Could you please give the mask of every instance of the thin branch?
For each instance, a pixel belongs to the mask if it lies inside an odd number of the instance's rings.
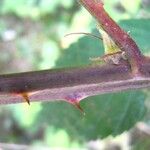
[[[140,68],[143,61],[143,57],[138,47],[131,37],[117,25],[107,13],[104,9],[103,6],[103,2],[102,4],[101,0],[79,0],[81,4],[82,5],[90,12],[92,16],[96,18],[96,19],[99,24],[113,40],[119,47],[122,51],[125,51],[128,57],[129,62],[131,66],[131,68],[134,74],[140,73]]]

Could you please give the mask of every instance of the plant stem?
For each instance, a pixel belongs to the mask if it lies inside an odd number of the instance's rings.
[[[23,102],[21,93],[25,93],[25,92],[29,94],[29,99],[32,103],[32,101],[41,101],[62,100],[66,100],[68,96],[74,95],[72,96],[77,96],[81,95],[81,99],[89,96],[126,90],[130,89],[134,89],[150,87],[150,75],[146,74],[141,76],[135,77],[131,74],[129,66],[125,64],[118,66],[111,65],[97,66],[89,66],[78,68],[57,69],[41,71],[22,73],[4,75],[0,75],[0,104],[5,104],[18,103]],[[143,72],[150,72],[150,62],[142,65]]]
[[[103,29],[112,39],[120,49],[120,50],[125,51],[128,58],[128,60],[131,66],[132,73],[136,75],[137,74],[141,72],[140,67],[141,69],[141,65],[143,62],[143,56],[140,51],[140,50],[132,38],[124,31],[117,25],[107,13],[104,9],[103,6],[102,2],[99,0],[98,1],[94,0],[80,0],[81,5],[83,5],[91,14],[96,19],[99,24]]]
[[[146,88],[150,87],[150,59],[142,55],[138,47],[129,35],[122,30],[109,16],[105,11],[102,4],[99,0],[80,0],[81,3],[96,19],[101,26],[114,41],[118,45],[121,50],[126,52],[128,59],[129,63],[125,61],[119,65],[111,65],[109,64],[92,66],[88,66],[76,68],[72,68],[58,69],[38,71],[34,72],[18,73],[14,74],[0,75],[0,104],[5,104],[18,103],[23,102],[23,96],[26,100],[35,101],[65,100],[73,103],[79,108],[78,102],[83,99],[89,96],[120,91],[125,90],[133,89]]]

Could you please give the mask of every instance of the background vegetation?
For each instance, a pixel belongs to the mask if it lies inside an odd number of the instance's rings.
[[[27,71],[46,69],[61,67],[79,66],[89,64],[91,63],[88,57],[95,57],[103,54],[103,46],[100,40],[93,39],[90,37],[72,36],[64,38],[65,34],[78,31],[91,32],[98,34],[96,27],[96,23],[86,11],[74,0],[14,0],[0,0],[0,74]],[[26,104],[20,104],[5,106],[0,106],[0,141],[4,143],[13,143],[30,145],[35,146],[42,145],[40,146],[79,148],[93,145],[89,142],[99,140],[108,136],[116,136],[127,130],[134,128],[134,126],[138,121],[142,121],[148,125],[150,120],[149,115],[150,106],[149,101],[149,90],[134,91],[130,91],[119,93],[90,97],[80,103],[86,113],[84,117],[79,111],[69,104],[64,102],[38,103],[32,103],[30,107]],[[135,39],[142,51],[147,55],[150,51],[150,31],[150,0],[111,0],[109,1],[105,1],[105,7],[108,12],[126,31],[130,31],[131,36]],[[135,142],[131,143],[133,148],[138,149],[143,143],[142,139]],[[143,145],[147,146],[150,141]]]

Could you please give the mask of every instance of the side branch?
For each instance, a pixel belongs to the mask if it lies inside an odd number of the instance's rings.
[[[107,13],[104,9],[103,6],[102,2],[99,0],[80,0],[81,5],[82,5],[90,12],[92,16],[96,18],[96,19],[99,24],[106,32],[118,46],[122,51],[125,51],[128,58],[129,64],[130,62],[131,68],[133,73],[136,74],[140,72],[141,62],[142,64],[144,60],[143,60],[144,58],[135,42],[134,41],[130,36],[117,25]]]

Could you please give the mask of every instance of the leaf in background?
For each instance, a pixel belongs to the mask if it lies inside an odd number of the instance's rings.
[[[39,19],[42,14],[54,13],[53,12],[58,9],[56,8],[59,6],[66,8],[69,8],[73,5],[72,0],[67,1],[63,0],[62,1],[58,0],[53,1],[53,2],[49,0],[14,0],[16,1],[8,0],[3,0],[2,4],[2,8],[1,12],[5,14],[6,13],[14,13],[20,17],[28,17],[34,19]]]
[[[135,0],[134,2],[130,0],[122,0],[120,1],[122,6],[131,14],[132,14],[132,15],[137,13],[140,8],[142,1],[140,0]]]
[[[38,123],[41,122],[46,123],[50,126],[52,126],[58,129],[65,129],[68,133],[71,138],[87,140],[95,139],[99,137],[103,138],[110,135],[117,135],[133,127],[135,123],[141,120],[145,114],[145,110],[144,101],[146,98],[145,94],[141,91],[130,91],[126,92],[111,94],[90,97],[85,100],[81,101],[81,105],[85,111],[86,115],[84,116],[77,110],[72,106],[64,102],[59,102],[49,103],[43,104],[43,108],[39,115],[37,119]],[[60,57],[57,62],[57,67],[61,67],[78,66],[85,65],[91,63],[89,60],[89,57],[96,57],[104,54],[103,49],[102,42],[98,40],[92,39],[88,37],[80,38],[78,42],[73,44],[67,49],[63,53]],[[143,50],[145,53],[150,48],[149,39],[149,34],[148,29],[150,25],[150,21],[146,20],[131,20],[127,21],[122,21],[121,24],[126,31],[130,30],[133,36],[137,43]]]
[[[89,140],[99,138],[97,137],[103,138],[107,136],[112,135],[114,136],[119,134],[126,130],[130,129],[136,122],[142,119],[145,113],[145,109],[144,102],[145,96],[142,92],[138,91],[130,91],[126,92],[118,93],[91,97],[83,101],[81,101],[81,105],[83,108],[85,112],[85,116],[72,106],[71,105],[64,102],[59,102],[47,103],[43,104],[43,108],[39,115],[38,116],[37,121],[39,121],[35,123],[34,127],[41,122],[45,124],[45,123],[51,126],[55,127],[56,130],[61,129],[65,129],[71,138],[81,140]]]
[[[101,41],[97,39],[91,38],[93,37],[87,37],[87,36],[79,39],[77,43],[73,43],[69,48],[64,50],[57,62],[56,65],[56,67],[64,67],[75,66],[79,66],[91,63],[90,59],[88,58],[92,57],[96,57],[104,54],[103,45],[102,41]],[[96,30],[94,30],[93,33],[94,34],[98,33],[98,31]],[[76,36],[75,34],[74,36]]]
[[[60,55],[60,57],[57,62],[56,65],[56,67],[61,67],[78,66],[88,64],[92,62],[88,59],[91,57],[97,57],[103,55],[104,55],[104,50],[102,41],[96,40],[98,39],[93,39],[90,37],[83,37],[79,39],[77,43],[74,43]],[[129,33],[136,42],[137,44],[140,48],[143,53],[148,53],[150,50],[150,41],[149,43],[150,36],[150,32],[148,32],[150,29],[150,20],[148,19],[141,19],[137,20],[134,19],[130,20],[125,20],[120,22],[120,24],[124,30],[128,31],[126,32],[130,31],[130,33]],[[98,33],[98,31],[94,30],[94,34]]]

